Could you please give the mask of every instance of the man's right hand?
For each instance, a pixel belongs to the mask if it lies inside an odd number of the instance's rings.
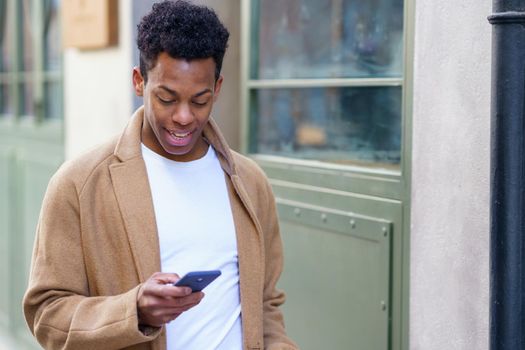
[[[190,287],[177,287],[172,285],[181,278],[176,274],[156,272],[140,287],[137,302],[137,310],[139,318],[139,324],[148,326],[159,327],[174,320],[182,313],[199,304],[205,294],[201,292],[192,293]]]

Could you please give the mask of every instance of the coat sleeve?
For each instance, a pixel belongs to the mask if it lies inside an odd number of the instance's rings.
[[[28,326],[39,342],[46,349],[120,349],[136,344],[153,340],[160,334],[160,329],[156,329],[147,336],[139,330],[136,303],[139,286],[119,295],[107,296],[90,296],[87,276],[83,258],[79,198],[77,189],[70,176],[59,172],[50,182],[44,199],[37,230],[28,287],[23,302],[24,313]]]
[[[265,275],[263,296],[264,338],[265,349],[274,350],[293,350],[298,349],[297,345],[290,339],[286,335],[283,316],[279,306],[283,304],[285,300],[285,295],[283,291],[277,289],[276,285],[280,277],[283,267],[283,251],[274,196],[271,187],[265,177],[265,209],[264,220],[262,220],[265,240]]]

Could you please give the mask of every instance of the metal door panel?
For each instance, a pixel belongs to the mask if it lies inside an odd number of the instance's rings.
[[[289,335],[304,349],[388,349],[389,303],[389,292],[391,223],[386,220],[367,217],[328,208],[318,207],[288,200],[278,199],[278,207],[285,252],[285,269],[279,286],[286,290],[288,298],[283,310]]]
[[[21,133],[17,131],[9,134],[4,133],[0,148],[0,202],[0,264],[0,277],[5,283],[0,283],[0,322],[4,321],[0,326],[7,331],[20,349],[35,349],[40,348],[30,333],[25,322],[21,308],[22,300],[27,284],[36,226],[42,201],[49,179],[63,160],[63,149],[60,138],[56,138],[55,142],[27,138],[27,133]]]
[[[16,159],[16,175],[18,189],[17,198],[17,214],[19,218],[17,224],[18,230],[21,234],[12,238],[11,251],[13,255],[12,261],[19,268],[12,270],[11,279],[13,294],[10,300],[16,305],[11,315],[12,322],[18,337],[23,341],[28,348],[33,348],[37,344],[34,339],[29,333],[20,309],[22,298],[26,288],[29,275],[31,259],[37,223],[43,198],[50,178],[59,167],[61,158],[53,145],[48,145],[36,143],[31,147],[19,149]]]
[[[399,260],[402,238],[397,232],[402,232],[402,203],[398,200],[342,190],[334,186],[330,188],[306,183],[308,178],[306,173],[303,182],[294,182],[277,178],[270,178],[278,207],[285,254],[285,267],[280,285],[287,293],[287,301],[283,309],[287,326],[293,339],[299,342],[302,349],[328,348],[332,349],[383,350],[390,349],[391,320],[400,314],[400,304],[393,301],[400,292],[401,286],[399,278],[393,278],[400,274]],[[307,317],[305,309],[316,316]],[[311,302],[315,297],[317,305],[312,306]]]

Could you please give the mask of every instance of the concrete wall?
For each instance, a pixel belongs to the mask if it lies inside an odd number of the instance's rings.
[[[240,143],[240,75],[241,71],[240,62],[240,0],[196,0],[195,3],[201,3],[214,9],[221,20],[228,29],[230,33],[229,45],[223,61],[223,65],[221,73],[224,77],[224,80],[220,95],[212,113],[228,143],[234,149],[239,151]]]
[[[410,271],[410,349],[419,350],[488,349],[489,293],[489,160],[491,27],[485,18],[491,13],[491,0],[444,0],[440,1],[418,0],[416,6],[413,136],[412,193]]]
[[[80,51],[76,49],[65,49],[64,56],[65,150],[66,158],[70,158],[92,146],[106,140],[113,135],[120,132],[132,113],[132,59],[131,55],[133,42],[131,36],[131,0],[119,0],[119,41],[118,46],[108,49],[89,51]]]

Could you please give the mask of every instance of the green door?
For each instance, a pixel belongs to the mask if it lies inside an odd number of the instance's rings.
[[[21,304],[27,281],[36,225],[39,214],[41,202],[49,180],[63,160],[62,81],[59,17],[59,0],[0,0],[0,37],[1,43],[0,70],[0,282],[0,332],[13,338],[18,350],[38,348],[28,330],[23,317]]]
[[[279,285],[288,293],[284,308],[287,330],[303,349],[346,349],[381,350],[406,348],[407,226],[408,201],[408,141],[404,134],[407,124],[407,74],[405,70],[406,4],[403,0],[296,0],[277,2],[266,0],[244,0],[242,4],[243,62],[244,148],[263,168],[269,177],[277,200],[281,230],[285,248],[285,269]]]

